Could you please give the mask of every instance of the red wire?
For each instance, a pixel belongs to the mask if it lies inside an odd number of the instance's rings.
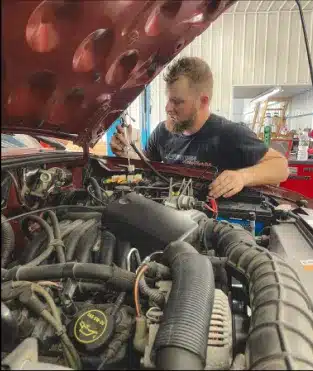
[[[215,215],[216,218],[218,215],[218,206],[216,200],[212,198],[209,198],[209,202],[210,200],[211,207],[207,205],[206,208],[213,212]]]

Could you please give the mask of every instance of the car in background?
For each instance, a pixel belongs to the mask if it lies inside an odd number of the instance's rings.
[[[1,134],[1,150],[6,151],[13,148],[20,148],[37,149],[46,148],[44,149],[66,150],[66,146],[58,140],[42,136],[38,136],[34,137],[29,135],[23,134]]]

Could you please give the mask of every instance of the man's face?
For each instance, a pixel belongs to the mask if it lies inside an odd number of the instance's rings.
[[[186,77],[182,76],[176,81],[172,84],[167,86],[167,95],[166,114],[167,112],[166,128],[171,132],[177,133],[181,133],[187,130],[192,128],[194,123],[197,116],[198,111],[200,107],[200,98],[194,90],[189,86],[189,82]]]

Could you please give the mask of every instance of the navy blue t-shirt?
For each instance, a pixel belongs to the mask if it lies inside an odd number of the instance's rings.
[[[220,170],[233,170],[252,166],[259,162],[264,156],[268,149],[262,141],[258,139],[255,133],[242,123],[235,123],[212,113],[209,118],[200,130],[196,133],[189,136],[169,132],[165,126],[165,122],[160,122],[151,135],[149,139],[145,154],[150,160],[172,164],[182,164],[194,166],[198,166],[211,165],[215,166]]]

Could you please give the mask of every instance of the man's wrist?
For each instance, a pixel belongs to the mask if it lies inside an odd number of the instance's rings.
[[[246,168],[238,170],[238,173],[241,175],[244,186],[252,186],[254,183],[254,170],[253,170],[250,168]]]

